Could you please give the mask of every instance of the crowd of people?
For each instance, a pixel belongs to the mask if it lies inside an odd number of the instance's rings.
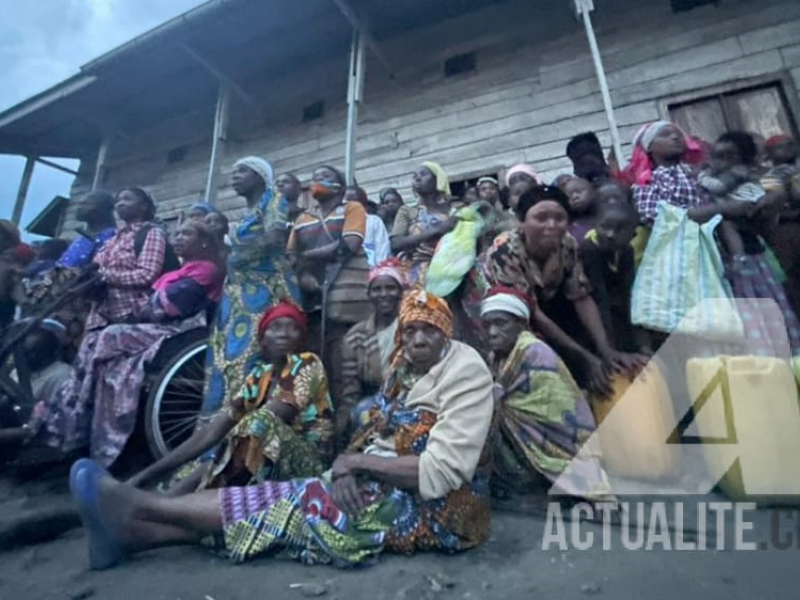
[[[615,372],[634,378],[668,334],[631,317],[636,294],[655,293],[636,278],[664,250],[653,242],[668,206],[681,211],[685,223],[714,223],[725,287],[734,298],[775,300],[780,323],[741,314],[748,351],[774,356],[770,340],[787,337],[793,357],[800,352],[800,259],[796,242],[800,219],[800,175],[797,144],[789,136],[775,136],[759,147],[753,135],[732,131],[711,144],[692,138],[672,123],[661,121],[645,126],[636,134],[632,158],[624,169],[606,157],[595,133],[578,134],[565,149],[575,169],[548,184],[526,163],[506,169],[503,178],[483,177],[454,198],[445,168],[426,161],[412,174],[413,201],[386,187],[375,201],[332,166],[317,167],[307,188],[315,202],[306,210],[298,204],[304,187],[291,172],[275,177],[270,163],[260,157],[244,157],[233,165],[232,188],[246,201],[247,214],[234,224],[207,202],[192,205],[170,239],[156,217],[156,200],[142,187],[87,194],[75,214],[86,226],[70,244],[51,242],[34,251],[10,222],[0,222],[0,320],[8,327],[16,314],[30,315],[78,281],[89,281],[88,291],[47,317],[27,340],[36,406],[24,426],[0,430],[0,444],[44,444],[64,452],[89,451],[71,470],[70,485],[88,533],[92,568],[112,567],[129,554],[157,546],[203,542],[224,547],[237,562],[271,551],[309,563],[363,564],[385,551],[462,551],[489,538],[491,497],[547,492],[554,485],[561,494],[591,502],[615,502],[599,453],[583,448],[596,426],[588,396],[610,397]],[[184,330],[205,326],[209,331],[202,412],[192,436],[166,456],[136,473],[121,473],[117,463],[134,431],[146,369],[166,339]],[[679,262],[657,274],[667,287],[688,276]]]

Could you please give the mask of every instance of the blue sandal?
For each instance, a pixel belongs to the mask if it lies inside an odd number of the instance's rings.
[[[119,563],[124,556],[124,551],[119,541],[107,531],[100,516],[98,504],[99,498],[99,482],[102,477],[108,476],[108,472],[92,460],[83,459],[76,462],[73,466],[70,473],[70,487],[71,493],[77,505],[83,525],[87,532],[89,539],[89,547],[90,569],[95,570],[101,570],[109,568]]]

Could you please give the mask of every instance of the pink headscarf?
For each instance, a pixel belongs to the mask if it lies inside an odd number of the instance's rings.
[[[679,127],[673,123],[661,120],[644,126],[637,131],[633,138],[633,151],[630,161],[622,173],[623,180],[630,185],[636,184],[642,186],[651,183],[654,165],[649,155],[649,151],[653,142],[663,128],[667,126],[674,126],[683,134],[686,150],[681,161],[688,164],[701,164],[703,157],[703,151],[699,144],[691,138]]]
[[[506,174],[505,179],[506,186],[509,187],[511,178],[515,173],[522,173],[526,174],[535,180],[538,184],[542,184],[542,180],[536,171],[528,164],[521,163],[510,168]]]
[[[370,270],[368,278],[370,283],[376,279],[385,276],[394,279],[402,288],[406,288],[407,284],[401,263],[396,257],[390,257],[377,265]]]

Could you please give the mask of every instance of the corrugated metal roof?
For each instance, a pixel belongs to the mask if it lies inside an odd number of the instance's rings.
[[[216,99],[218,81],[182,45],[186,44],[246,90],[249,82],[279,75],[299,76],[305,66],[349,52],[351,27],[333,0],[211,0],[128,42],[83,66],[80,73],[0,114],[0,153],[86,158],[93,157],[105,132],[129,135],[177,115],[212,106]],[[348,0],[354,12],[368,23],[378,41],[388,40],[402,32],[508,0]]]

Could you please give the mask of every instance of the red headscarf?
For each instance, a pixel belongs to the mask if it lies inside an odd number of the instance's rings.
[[[277,319],[282,318],[291,318],[301,329],[305,333],[307,329],[307,317],[304,311],[295,304],[287,300],[283,300],[276,305],[270,308],[265,312],[260,321],[258,327],[258,332],[259,338],[263,337],[264,333],[270,324]]]

